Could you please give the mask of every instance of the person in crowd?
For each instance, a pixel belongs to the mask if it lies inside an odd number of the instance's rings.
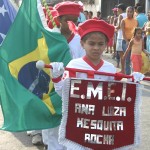
[[[116,26],[117,25],[118,15],[118,7],[117,9],[116,7],[112,9],[113,13],[113,16],[111,16],[111,21],[110,21],[112,25]],[[113,49],[112,47],[113,51],[112,58],[114,59],[116,55],[116,42],[117,36],[117,32],[114,33],[113,42]]]
[[[142,6],[143,5],[139,2],[137,2],[134,7],[134,18],[136,18],[137,14],[137,8],[138,6]]]
[[[113,36],[112,39],[109,40],[105,53],[110,53],[108,52],[112,53],[113,49]],[[111,16],[109,16],[111,15],[107,16],[107,23],[110,24],[111,24]]]
[[[112,9],[113,13],[113,17],[112,15],[111,18],[110,23],[112,24],[116,24],[117,20],[116,18],[118,17],[118,7],[117,9],[116,7]]]
[[[97,15],[91,19],[95,19],[100,20],[102,19],[101,16],[101,12],[99,11],[97,11]]]
[[[86,21],[86,19],[85,15],[83,11],[83,3],[79,1],[80,2],[78,2],[80,6],[81,4],[81,9],[78,19],[77,24],[81,23],[85,21]]]
[[[148,20],[145,24],[143,28],[144,34],[145,32],[144,37],[144,48],[149,54],[150,52],[150,10],[147,15],[148,19]],[[143,72],[146,76],[150,76],[150,57],[143,54],[142,53],[142,57],[144,64],[144,66],[142,66],[142,74]]]
[[[114,26],[105,22],[106,21],[94,19],[90,19],[86,21],[78,27],[78,32],[81,37],[81,43],[86,52],[85,56],[82,57],[77,59],[71,60],[67,66],[69,68],[75,68],[79,69],[96,71],[103,72],[116,73],[116,69],[113,64],[110,63],[104,60],[103,61],[102,55],[108,43],[113,36],[114,34]],[[56,92],[58,92],[59,95],[61,95],[62,86],[61,88],[62,81],[61,78],[62,72],[56,71],[58,70],[57,67],[63,64],[55,62],[53,63],[51,63],[51,64],[53,68],[52,73],[52,77],[55,78],[59,78],[59,81],[61,82],[54,83]],[[96,75],[92,78],[106,80],[111,80],[115,78],[113,77],[103,76],[99,75]],[[77,73],[76,76],[76,78],[88,78],[86,74],[84,73]],[[65,71],[63,76],[62,79],[69,77],[68,71]],[[56,74],[55,76],[55,72],[58,72],[57,76]]]
[[[73,59],[82,57],[85,53],[85,52],[82,47],[80,43],[80,36],[76,33],[69,29],[68,21],[69,23],[70,21],[76,25],[77,27],[77,22],[79,14],[81,11],[81,6],[77,3],[66,1],[67,2],[63,2],[56,4],[54,8],[57,10],[58,14],[58,18],[57,18],[60,24],[60,31],[62,35],[64,35],[69,45],[71,55]]]
[[[144,41],[142,35],[143,32],[141,28],[140,27],[136,27],[134,31],[134,35],[132,39],[130,41],[126,51],[125,52],[125,53],[122,58],[122,71],[124,74],[124,68],[125,60],[129,52],[131,51],[131,59],[130,57],[132,64],[132,68],[133,72],[141,72],[142,66],[143,65],[142,58],[142,51],[147,54],[148,54],[144,49]]]
[[[57,18],[60,24],[60,30],[61,34],[65,37],[70,49],[70,51],[72,58],[73,59],[83,57],[81,56],[85,55],[85,52],[80,43],[80,36],[72,30],[70,30],[69,25],[70,21],[73,24],[77,25],[77,21],[81,10],[81,5],[80,5],[77,3],[69,1],[64,1],[66,2],[61,2],[55,5],[54,8],[58,13],[58,17]],[[48,150],[61,150],[65,149],[63,146],[58,143],[58,133],[59,127],[55,127],[57,128],[54,128],[43,130],[42,131],[43,140],[44,144],[48,146]]]
[[[144,28],[146,35],[146,41],[145,39],[146,43],[146,49],[150,54],[150,10],[147,15],[148,16],[148,20],[145,24]]]
[[[144,14],[146,13],[143,13],[143,7],[142,6],[138,6],[137,9],[137,14],[136,18],[138,22],[138,27],[143,28],[145,23],[148,21],[148,17]]]
[[[99,11],[97,11],[97,16],[95,16],[99,19],[97,20],[101,20],[102,19],[101,14],[101,12]]]
[[[116,50],[117,54],[118,54],[116,58],[117,60],[117,68],[118,68],[120,63],[120,59],[121,59],[124,53],[125,49],[123,46],[123,37],[122,33],[121,24],[122,19],[126,18],[127,17],[126,10],[126,6],[122,3],[121,3],[117,6],[118,8],[118,13],[119,17],[118,15],[117,25],[115,27],[117,34]]]
[[[88,18],[88,11],[87,10],[83,10],[85,11],[83,12],[87,21]]]
[[[125,49],[126,50],[130,40],[131,40],[133,36],[134,30],[138,25],[138,21],[134,18],[134,8],[130,6],[128,6],[126,10],[127,16],[126,18],[121,21],[121,26],[123,37],[123,43],[122,43]],[[126,58],[125,73],[128,75],[132,74],[131,73],[130,58],[130,52]]]
[[[93,13],[94,12],[90,11],[88,13],[88,19],[92,19],[93,17]]]
[[[91,74],[87,74],[91,71],[94,71],[112,73],[116,73],[116,69],[114,65],[104,60],[103,61],[102,55],[110,39],[113,37],[114,33],[114,26],[105,22],[105,21],[93,19],[86,20],[83,24],[79,25],[78,30],[79,34],[81,37],[81,43],[86,52],[85,56],[81,58],[75,59],[72,60],[68,63],[67,68],[85,70],[88,72],[86,73],[80,72],[78,71],[77,73],[73,74],[68,71],[64,71],[63,64],[60,62],[54,62],[49,65],[51,65],[53,69],[49,69],[52,75],[52,79],[54,83],[55,91],[61,96],[63,95],[62,94],[64,79],[71,77],[79,78],[84,79],[89,78],[106,81],[110,81],[114,80],[114,77],[105,75]],[[140,80],[142,80],[144,76],[142,75],[144,74],[136,73],[136,75],[140,76]],[[72,150],[74,150],[74,147],[67,147],[67,149]],[[83,150],[89,149],[87,148],[80,148]],[[123,149],[125,150],[124,146]]]

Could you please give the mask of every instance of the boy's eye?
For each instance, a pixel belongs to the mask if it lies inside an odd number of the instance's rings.
[[[95,43],[93,42],[89,42],[89,45],[93,46]]]
[[[89,45],[93,46],[97,44],[99,46],[103,46],[105,44],[103,43],[99,43],[89,42]]]

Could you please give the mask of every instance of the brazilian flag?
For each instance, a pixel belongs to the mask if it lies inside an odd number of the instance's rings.
[[[47,29],[46,23],[41,5],[41,3],[36,0],[24,0],[19,10],[15,20],[10,29],[0,49],[0,100],[4,121],[1,129],[13,132],[30,130],[34,130],[43,129],[57,127],[60,123],[62,115],[62,104],[61,99],[54,90],[49,71],[51,70],[47,69],[40,71],[36,68],[36,62],[39,60],[43,60],[47,64],[54,62],[63,62],[65,66],[71,59],[68,45],[66,39],[60,33],[56,32],[52,32]]]

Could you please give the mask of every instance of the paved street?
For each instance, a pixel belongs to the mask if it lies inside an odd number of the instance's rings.
[[[150,142],[150,81],[149,83],[146,81],[142,81],[143,86],[142,91],[142,99],[141,116],[141,121],[142,141],[140,147],[135,150],[150,150],[149,144]],[[12,133],[4,131],[0,131],[0,150],[43,150],[43,147],[41,146],[37,147],[32,145],[31,141],[31,137],[28,137],[25,132],[17,133]],[[104,58],[110,61],[115,64],[115,61],[110,58],[113,57],[109,54],[105,54]],[[2,114],[0,109],[0,124],[2,124],[3,120]]]

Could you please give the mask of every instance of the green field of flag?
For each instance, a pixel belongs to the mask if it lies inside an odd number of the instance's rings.
[[[31,130],[36,129],[43,129],[55,127],[59,125],[61,120],[62,114],[61,109],[62,103],[61,99],[54,90],[53,84],[49,75],[50,70],[46,69],[39,71],[36,67],[36,62],[39,60],[43,60],[47,65],[51,62],[63,62],[65,66],[71,59],[68,45],[66,39],[60,33],[52,32],[46,30],[46,25],[41,19],[44,15],[41,5],[37,0],[24,0],[19,10],[15,20],[10,29],[0,49],[0,98],[4,121],[3,125],[1,129],[14,132],[21,131]]]

